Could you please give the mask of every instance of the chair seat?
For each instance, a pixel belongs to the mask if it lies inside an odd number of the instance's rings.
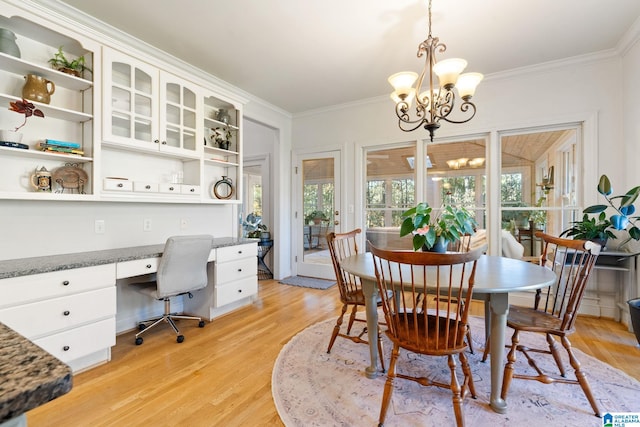
[[[561,330],[561,319],[548,313],[533,309],[528,307],[514,306],[510,305],[507,321],[507,326],[511,328],[526,331],[547,333],[548,332],[557,335],[566,335]]]
[[[132,284],[133,288],[135,291],[148,296],[155,299],[164,299],[158,296],[157,284],[154,280],[150,282],[136,283]]]
[[[390,339],[402,347],[410,351],[419,352],[423,354],[433,355],[452,354],[459,353],[467,349],[467,344],[464,339],[467,332],[467,326],[463,323],[447,317],[440,316],[437,324],[436,322],[437,316],[433,315],[428,315],[427,325],[429,330],[425,334],[425,321],[423,313],[416,314],[414,319],[413,313],[408,313],[399,315],[399,325],[396,325],[396,337],[389,331],[386,332]]]

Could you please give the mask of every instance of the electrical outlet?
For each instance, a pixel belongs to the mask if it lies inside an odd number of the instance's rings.
[[[94,229],[96,234],[104,234],[105,232],[105,221],[103,220],[95,220]]]
[[[148,232],[152,230],[152,223],[151,219],[144,219],[143,222],[143,231]]]
[[[186,219],[182,219],[181,218],[180,225],[181,230],[184,230],[188,228],[188,221]]]

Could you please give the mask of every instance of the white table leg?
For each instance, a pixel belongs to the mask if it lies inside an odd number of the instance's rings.
[[[378,340],[378,323],[377,300],[378,292],[377,287],[377,283],[374,281],[362,279],[362,287],[365,300],[366,319],[367,323],[369,347],[370,351],[370,365],[365,370],[366,377],[372,379],[377,377],[379,373],[378,369],[379,363],[379,357],[383,356],[378,354],[378,348],[377,344]]]
[[[490,405],[496,413],[506,413],[507,409],[507,403],[500,397],[503,378],[504,360],[506,323],[508,311],[508,293],[498,293],[489,295],[489,303],[491,315],[490,320],[491,333],[490,336],[490,352],[491,384]]]

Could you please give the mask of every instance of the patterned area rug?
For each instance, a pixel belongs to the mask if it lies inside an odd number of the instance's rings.
[[[294,337],[283,348],[276,361],[272,376],[272,392],[279,415],[286,426],[372,426],[377,424],[385,379],[384,374],[374,380],[365,378],[364,369],[369,363],[368,346],[337,338],[330,355],[325,352],[335,320],[329,320],[311,326]],[[490,364],[480,362],[483,343],[477,342],[477,337],[484,337],[484,321],[480,318],[473,318],[471,322],[476,353],[469,358],[478,397],[474,400],[468,395],[463,404],[466,423],[471,426],[514,426],[537,425],[562,426],[602,426],[602,420],[594,416],[590,406],[579,386],[564,384],[545,385],[535,381],[513,380],[509,391],[507,415],[496,414],[489,406],[490,382]],[[412,381],[396,379],[392,400],[384,426],[435,426],[455,425],[455,419],[449,390],[432,387],[423,387]],[[587,373],[590,384],[602,412],[640,412],[640,383],[623,372],[575,349],[576,355]],[[429,372],[429,377],[448,383],[451,375],[445,358],[425,357],[402,351],[397,366],[398,372]],[[544,338],[522,333],[521,341],[530,345],[539,342],[544,344]],[[531,370],[518,354],[518,371]],[[391,345],[385,340],[385,360],[388,364]],[[459,379],[463,378],[458,362]]]
[[[291,276],[286,278],[279,281],[279,283],[295,286],[311,288],[318,289],[326,289],[330,288],[336,284],[336,280],[328,280],[316,278],[307,277],[303,276]]]

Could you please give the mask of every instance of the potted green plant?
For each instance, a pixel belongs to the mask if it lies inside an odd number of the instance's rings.
[[[583,209],[583,220],[571,222],[572,226],[562,232],[560,236],[567,236],[576,239],[591,240],[599,243],[604,247],[608,239],[617,239],[612,230],[626,230],[628,237],[619,245],[622,246],[632,239],[640,241],[640,230],[635,223],[639,216],[631,217],[635,212],[634,204],[640,194],[640,186],[633,187],[623,195],[611,196],[613,192],[610,180],[606,175],[601,175],[598,185],[597,190],[605,199],[608,204],[596,204]],[[613,209],[615,213],[608,217],[606,213],[607,209]]]
[[[319,210],[314,210],[305,216],[305,220],[306,224],[319,224],[323,221],[325,221],[328,219],[326,215],[323,211]]]
[[[12,130],[3,129],[5,130],[0,130],[0,141],[11,143],[20,143],[23,135],[17,131],[25,126],[29,117],[34,116],[44,118],[44,114],[40,109],[36,108],[34,104],[24,99],[16,101],[10,101],[9,106],[9,110],[24,115],[24,122]]]
[[[416,251],[420,249],[432,250],[442,252],[446,250],[447,244],[459,241],[466,234],[472,235],[477,224],[471,212],[462,207],[457,207],[450,205],[443,205],[439,215],[432,219],[432,213],[433,209],[425,202],[421,202],[414,207],[404,212],[402,216],[404,219],[400,229],[400,237],[413,234],[413,247]]]
[[[265,240],[270,239],[270,232],[267,231],[268,227],[262,223],[262,217],[253,213],[247,215],[247,219],[243,221],[243,227],[246,237],[251,238],[259,238]]]
[[[60,46],[58,50],[51,59],[47,60],[53,67],[59,71],[79,77],[81,76],[83,71],[86,70],[92,73],[92,70],[86,65],[86,61],[83,55],[75,59],[71,60],[67,59],[65,55],[62,50],[63,46]]]

